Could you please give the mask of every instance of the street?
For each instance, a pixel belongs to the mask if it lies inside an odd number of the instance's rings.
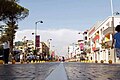
[[[0,65],[0,80],[45,80],[45,79],[54,69],[58,64],[59,63],[42,63],[38,64],[14,64],[4,65]]]
[[[104,64],[96,63],[98,64],[92,63],[65,63],[64,66],[65,64],[65,68],[67,72],[68,78],[68,80],[120,80],[120,64]]]
[[[62,63],[56,62],[45,62],[47,63],[42,63],[26,64],[11,64],[5,65],[1,64],[0,67],[0,80],[120,80],[120,64],[109,64],[93,63],[88,63],[72,62],[60,62]]]

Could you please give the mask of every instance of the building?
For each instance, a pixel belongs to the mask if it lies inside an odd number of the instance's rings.
[[[113,29],[112,24],[112,19],[113,21],[112,17],[108,17],[108,18],[101,22],[98,22],[94,25],[88,30],[88,34],[86,35],[88,35],[88,39],[87,40],[89,44],[90,50],[90,54],[94,62],[96,59],[99,63],[102,59],[104,62],[108,62],[110,60],[114,61],[115,59],[114,53],[111,53],[114,51],[110,49],[111,44],[112,40]],[[120,16],[114,16],[114,27],[118,25],[120,25]]]
[[[80,56],[81,52],[80,43],[76,42],[78,43],[74,43],[68,46],[68,60],[72,61],[76,61],[80,60]],[[82,46],[83,46],[83,45],[82,44]],[[82,49],[83,49],[83,48],[82,47]]]
[[[44,59],[47,58],[48,59],[50,55],[49,52],[49,48],[46,44],[45,42],[40,42],[40,48],[39,52],[41,57],[44,57]]]
[[[34,49],[34,42],[31,40],[26,40],[23,42],[24,41],[19,41],[15,42],[15,49],[21,50],[21,51],[25,52],[27,49],[27,53],[32,52]]]

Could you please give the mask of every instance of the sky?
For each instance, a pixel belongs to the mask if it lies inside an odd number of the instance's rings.
[[[68,45],[73,44],[71,43],[77,42],[78,39],[82,39],[82,35],[77,34],[82,31],[82,32],[90,28],[98,21],[102,21],[106,19],[107,17],[112,15],[111,10],[110,4],[110,0],[20,0],[19,3],[22,6],[28,9],[29,11],[29,16],[23,20],[18,22],[19,28],[16,34],[15,41],[19,41],[22,40],[23,37],[26,36],[26,39],[33,39],[34,37],[31,32],[35,32],[35,22],[39,21],[43,21],[43,23],[38,23],[37,26],[37,34],[41,35],[40,40],[45,42],[46,41],[51,38],[52,39],[51,44],[51,49],[53,45],[54,46],[55,46],[54,48],[58,54],[59,55],[66,55],[68,50],[67,49]],[[120,12],[120,4],[119,6],[120,0],[113,0],[113,4],[114,12]]]

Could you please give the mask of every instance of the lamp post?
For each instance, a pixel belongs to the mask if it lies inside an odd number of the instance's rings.
[[[114,13],[113,11],[113,0],[110,0],[111,4],[111,9],[112,19],[111,23],[112,21],[112,25],[111,26],[113,30],[113,34],[112,37],[115,33],[114,24],[114,14],[117,15],[119,15],[119,13],[117,12]],[[116,58],[115,49],[114,50],[114,62],[116,62]]]
[[[35,55],[36,53],[36,42],[37,30],[37,24],[39,23],[43,23],[43,21],[39,21],[35,22]]]
[[[112,19],[112,23],[111,27],[113,28],[113,36],[115,32],[114,27],[114,17],[113,13],[114,15],[113,10],[113,4],[112,0],[110,0],[111,2],[111,9]]]
[[[114,30],[113,1],[112,0],[110,0],[110,3],[111,3],[111,15],[112,15],[112,21],[111,21],[112,25],[111,26],[113,30],[113,35],[112,36],[114,35],[115,32],[115,30]],[[116,62],[116,55],[115,55],[115,50],[114,50],[114,62]],[[113,37],[112,37],[113,38]]]

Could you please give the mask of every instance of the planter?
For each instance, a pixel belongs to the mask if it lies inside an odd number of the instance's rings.
[[[112,64],[112,60],[107,61],[110,63],[108,64]]]
[[[103,59],[102,61],[101,59],[101,63],[104,63]]]
[[[97,59],[96,61],[95,59],[95,63],[98,63]]]

